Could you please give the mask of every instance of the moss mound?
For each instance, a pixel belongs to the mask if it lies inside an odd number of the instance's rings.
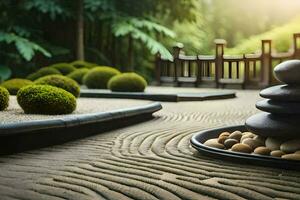
[[[94,89],[106,89],[108,81],[114,76],[120,74],[120,73],[118,70],[111,67],[95,67],[86,74],[83,79],[83,83],[89,88]]]
[[[27,80],[28,79],[32,81],[36,80],[37,79],[48,75],[61,74],[61,72],[54,68],[50,67],[45,67],[43,68],[42,68],[36,72],[31,74],[27,76]]]
[[[33,82],[29,80],[25,79],[19,79],[18,78],[14,79],[8,80],[2,83],[1,86],[5,88],[9,91],[10,95],[16,95],[19,89],[25,86],[32,84]]]
[[[9,93],[7,89],[3,87],[0,87],[0,111],[1,111],[5,110],[8,106],[9,102]]]
[[[36,80],[34,83],[40,85],[49,85],[57,87],[65,90],[69,92],[75,96],[76,97],[78,97],[80,93],[80,88],[76,81],[75,81],[70,78],[60,75],[50,75],[43,77]]]
[[[68,63],[58,63],[50,66],[48,67],[54,68],[61,72],[61,74],[66,75],[71,73],[77,69],[72,65]]]
[[[73,112],[76,108],[76,98],[70,93],[60,88],[48,85],[31,85],[21,88],[17,94],[17,99],[18,103],[24,111],[25,113],[30,114],[46,114],[50,115],[63,114],[68,114]]]
[[[86,75],[88,73],[89,69],[85,68],[81,68],[83,69],[77,69],[71,73],[66,76],[74,80],[79,84],[82,84],[83,83],[83,79],[84,75]]]
[[[125,73],[112,77],[108,83],[108,88],[113,91],[126,92],[143,92],[145,89],[147,85],[147,83],[145,79],[141,76],[135,73],[131,73],[133,72],[129,73]]]
[[[72,65],[76,68],[87,68],[89,69],[93,68],[97,66],[97,64],[84,61],[80,60],[76,60],[78,61],[74,61],[70,63]]]

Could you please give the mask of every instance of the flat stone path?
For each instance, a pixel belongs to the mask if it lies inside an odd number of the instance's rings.
[[[200,200],[211,199],[255,199],[259,200],[278,199],[300,199],[300,172],[238,164],[203,156],[197,153],[190,145],[189,141],[193,133],[204,129],[228,125],[243,124],[245,119],[258,111],[253,104],[259,99],[257,91],[237,91],[238,98],[233,99],[195,102],[163,103],[163,110],[156,113],[154,119],[143,123],[60,145],[13,155],[0,157],[0,200],[11,199],[33,200],[50,199],[61,200],[66,199],[95,200],[100,199],[133,200],[153,200],[163,199],[167,200],[188,199]],[[103,106],[109,106],[114,103],[111,99],[104,100]],[[204,91],[204,89],[187,89],[179,88],[187,92]],[[150,88],[167,92],[168,88]],[[124,102],[128,100],[118,100]]]

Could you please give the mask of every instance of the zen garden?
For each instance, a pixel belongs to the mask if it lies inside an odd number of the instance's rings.
[[[0,0],[0,196],[0,200],[202,200],[216,199],[225,200],[300,200],[300,1],[295,0],[74,0]]]

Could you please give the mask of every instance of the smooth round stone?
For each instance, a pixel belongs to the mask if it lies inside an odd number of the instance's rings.
[[[290,60],[281,63],[274,68],[274,72],[276,79],[287,84],[300,84],[300,60]]]
[[[222,132],[219,136],[219,137],[226,136],[228,137],[230,134],[229,132]]]
[[[278,101],[300,101],[300,86],[294,86],[282,85],[279,85],[271,87],[265,89],[260,92],[260,96],[264,98],[270,99]]]
[[[281,144],[280,149],[281,150],[287,153],[293,153],[299,150],[300,150],[300,139],[293,139],[295,140],[291,140],[284,142],[285,143]]]
[[[225,140],[228,139],[228,136],[219,136],[218,141],[218,143],[223,144],[224,144]]]
[[[203,144],[210,147],[221,149],[224,149],[225,148],[223,144],[218,143],[218,139],[210,139],[208,140]]]
[[[283,151],[279,150],[274,150],[276,151],[271,151],[270,155],[276,157],[281,157],[282,155],[286,155],[285,154]]]
[[[254,152],[255,154],[264,155],[270,155],[271,150],[270,149],[266,147],[261,146],[256,148],[255,148]]]
[[[242,132],[238,131],[234,131],[234,132],[230,134],[228,138],[232,139],[236,139],[237,141],[241,141],[240,140],[242,136]]]
[[[240,140],[240,142],[244,142],[242,141],[248,138],[253,138],[255,135],[253,133],[249,132],[244,132]]]
[[[258,140],[254,140],[253,138],[248,138],[244,140],[243,140],[242,144],[245,144],[249,146],[253,149],[257,149],[256,148],[264,145],[264,143]]]
[[[239,141],[235,139],[226,139],[224,142],[225,147],[228,149],[229,149],[234,145],[238,143],[239,143]]]
[[[278,150],[280,149],[280,145],[285,141],[287,140],[275,138],[272,137],[268,137],[265,142],[265,146],[272,150],[273,151]]]
[[[238,144],[233,145],[231,149],[232,151],[246,153],[251,153],[253,151],[251,147],[245,144],[238,143]]]
[[[300,115],[287,116],[285,115],[274,115],[264,112],[254,115],[247,119],[245,125],[247,129],[255,134],[266,137],[283,137],[288,139],[289,138],[296,138],[300,137],[300,127],[299,129],[300,121]]]
[[[292,154],[286,154],[281,157],[281,158],[289,160],[296,160],[300,161],[300,154],[296,154],[294,153]]]
[[[300,102],[288,102],[269,100],[263,100],[256,103],[256,108],[263,111],[275,114],[299,114],[300,116]]]

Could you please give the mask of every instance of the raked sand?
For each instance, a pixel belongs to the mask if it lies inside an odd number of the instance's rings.
[[[116,130],[60,145],[7,156],[0,157],[0,199],[26,199],[30,200],[53,199],[57,200],[70,199],[91,200],[104,199],[127,200],[131,199],[142,200],[163,199],[167,200],[188,199],[200,200],[211,199],[255,199],[259,200],[278,199],[300,199],[300,172],[239,164],[215,159],[198,154],[190,145],[189,141],[194,132],[210,128],[228,125],[243,124],[245,119],[258,111],[253,104],[259,99],[257,91],[237,91],[237,99],[232,99],[196,102],[162,103],[163,109],[155,114],[155,118],[147,122]],[[101,109],[111,108],[117,105],[122,105],[144,104],[146,101],[101,99]],[[166,88],[149,88],[158,91],[171,91]],[[96,100],[83,100],[94,106]],[[188,91],[203,91],[203,89],[188,89]]]

